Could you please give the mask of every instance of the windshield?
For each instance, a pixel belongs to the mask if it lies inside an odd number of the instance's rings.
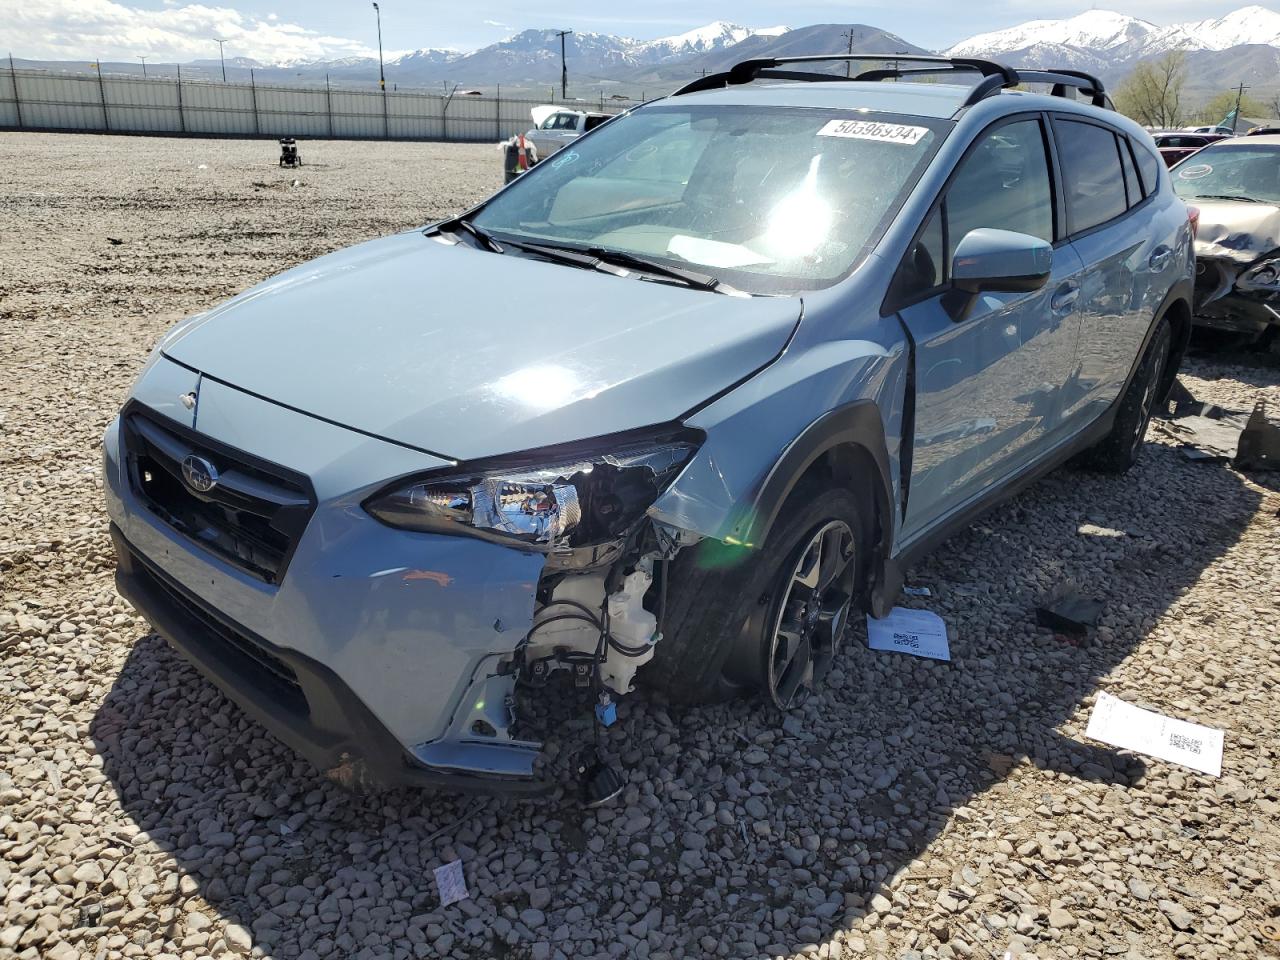
[[[1173,177],[1176,193],[1184,199],[1237,197],[1280,204],[1280,145],[1256,144],[1215,144],[1205,148],[1174,168]]]
[[[477,226],[500,237],[626,252],[679,265],[692,265],[749,293],[784,293],[827,286],[850,272],[872,247],[952,125],[947,121],[850,111],[742,106],[662,106],[641,109],[568,146],[517,180],[472,218]]]

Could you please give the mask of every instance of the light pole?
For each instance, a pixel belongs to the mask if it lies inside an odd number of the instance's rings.
[[[385,92],[385,80],[380,22],[380,8],[378,2],[373,2],[372,6],[375,10],[377,21],[377,26],[379,57],[380,83],[381,90]]]
[[[144,78],[147,76],[146,69],[146,61],[147,57],[143,56],[138,56],[142,64],[142,70]]]
[[[842,39],[847,39],[848,43],[848,55],[852,57],[853,51],[853,46],[855,35],[852,26],[845,33],[841,34]],[[846,77],[851,78],[851,60],[846,60]]]
[[[219,45],[220,59],[221,63],[222,79],[224,83],[226,82],[225,61],[223,46],[228,40],[216,38],[211,38]]]
[[[1237,93],[1237,97],[1235,103],[1235,107],[1232,116],[1232,133],[1234,134],[1238,126],[1239,114],[1241,106],[1243,93],[1248,88],[1245,84],[1240,83]]]
[[[572,34],[573,30],[561,30],[556,33],[560,39],[562,68],[562,100],[567,100],[567,67],[565,49],[565,37]]]

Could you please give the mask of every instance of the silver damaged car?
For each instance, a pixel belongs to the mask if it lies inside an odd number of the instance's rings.
[[[1119,473],[1138,457],[1149,416],[1174,377],[1192,320],[1192,227],[1148,133],[1110,110],[1101,83],[1082,73],[1011,69],[989,61],[897,56],[747,61],[601,125],[464,215],[307,262],[169,330],[105,435],[105,481],[121,591],[164,637],[249,714],[339,782],[522,792],[548,787],[540,741],[518,709],[565,681],[603,726],[615,721],[617,699],[643,686],[684,702],[751,694],[782,711],[808,696],[832,669],[852,615],[888,613],[912,561],[993,504],[1072,456]],[[622,783],[606,762],[586,776],[588,801],[606,800]],[[822,70],[847,58],[863,69],[851,82]]]

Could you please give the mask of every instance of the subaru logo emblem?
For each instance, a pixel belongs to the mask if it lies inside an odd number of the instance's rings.
[[[187,485],[193,490],[199,493],[207,493],[217,485],[219,476],[215,467],[205,459],[194,455],[189,455],[182,461],[182,474]]]

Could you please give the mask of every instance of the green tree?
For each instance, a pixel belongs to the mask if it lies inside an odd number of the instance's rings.
[[[1182,51],[1173,49],[1158,59],[1139,63],[1117,88],[1113,98],[1117,110],[1144,125],[1160,128],[1177,126],[1183,119],[1182,96],[1186,78],[1186,54]]]
[[[1218,124],[1236,108],[1237,90],[1228,90],[1218,94],[1207,103],[1198,113],[1204,124]],[[1240,116],[1265,117],[1269,111],[1265,104],[1251,97],[1246,92],[1240,102]]]

